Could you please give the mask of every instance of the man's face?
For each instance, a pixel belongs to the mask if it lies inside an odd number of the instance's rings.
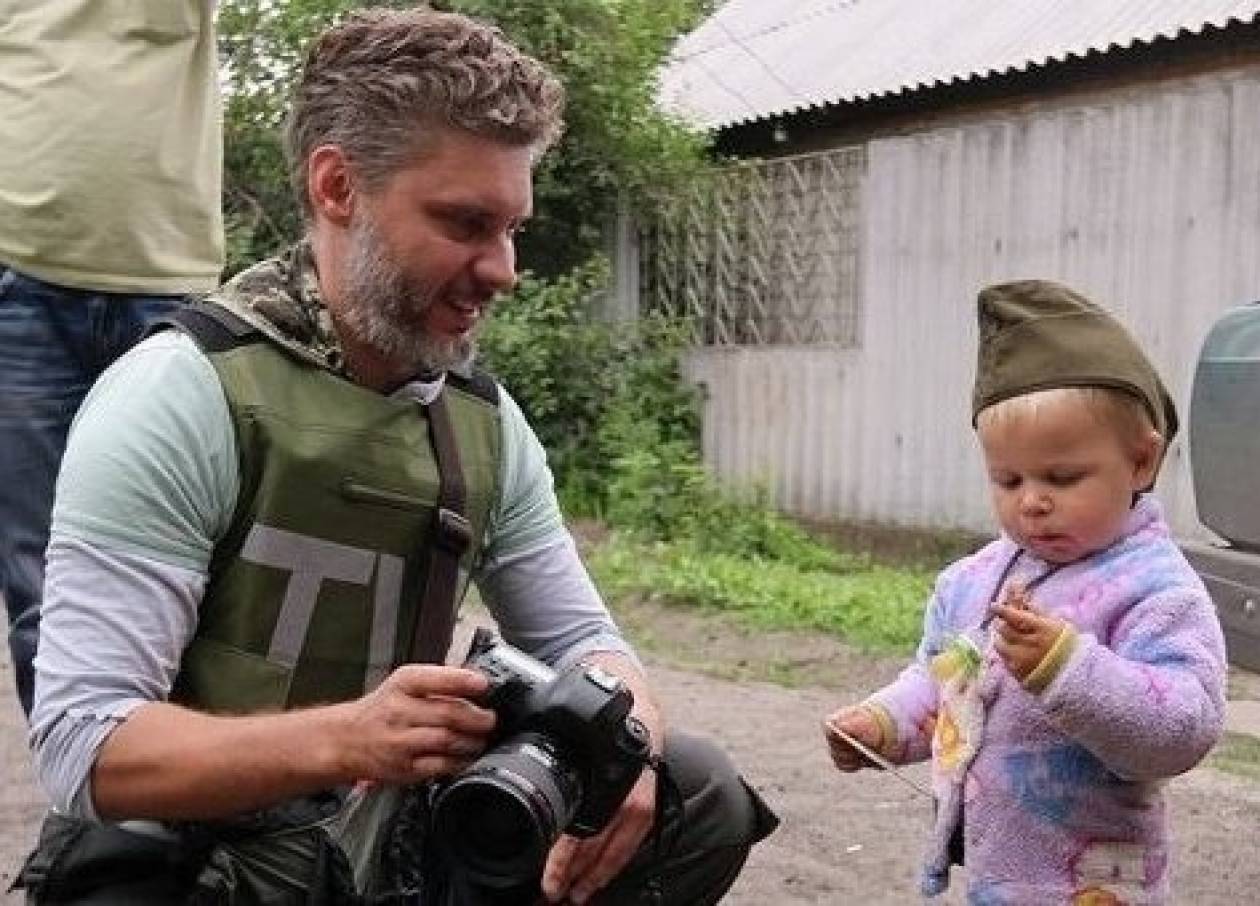
[[[378,191],[359,195],[351,222],[339,304],[335,313],[343,329],[382,356],[392,368],[401,371],[446,370],[469,363],[475,352],[475,337],[494,296],[513,287],[515,280],[514,234],[531,212],[531,149],[508,146],[452,129],[412,163],[395,172]]]

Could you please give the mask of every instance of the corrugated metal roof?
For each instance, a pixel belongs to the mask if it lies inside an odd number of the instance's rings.
[[[662,75],[660,98],[665,107],[700,125],[715,128],[815,107],[888,95],[1035,67],[1048,63],[1226,25],[1232,21],[1250,23],[1260,15],[1260,0],[728,0],[716,13],[678,43]]]

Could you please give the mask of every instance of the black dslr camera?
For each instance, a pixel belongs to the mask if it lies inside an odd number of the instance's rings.
[[[561,833],[587,838],[604,829],[638,778],[649,756],[648,734],[642,723],[630,714],[634,696],[621,680],[598,667],[578,665],[560,673],[498,639],[489,630],[477,629],[464,666],[481,672],[491,681],[486,701],[499,718],[492,747],[438,791],[433,801],[433,838],[472,882],[493,888],[507,888],[537,880],[553,843]]]

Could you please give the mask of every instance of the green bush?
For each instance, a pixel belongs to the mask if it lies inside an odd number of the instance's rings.
[[[548,281],[527,276],[511,298],[502,302],[483,338],[483,360],[519,402],[548,451],[564,505],[572,515],[594,516],[643,539],[685,544],[697,552],[776,560],[804,569],[849,570],[866,567],[864,558],[841,554],[816,542],[794,523],[774,512],[760,490],[737,496],[719,487],[703,464],[700,451],[698,395],[678,370],[686,338],[680,326],[655,316],[632,324],[606,324],[591,319],[591,306],[606,282],[607,267],[599,258],[565,276]]]
[[[610,525],[633,533],[642,539],[668,541],[686,545],[696,552],[776,561],[806,570],[822,569],[838,572],[866,567],[866,558],[842,553],[818,543],[794,523],[773,510],[763,490],[755,488],[742,495],[720,487],[705,468],[696,445],[655,435],[650,421],[638,422],[632,429],[613,421],[605,429],[615,440],[604,443],[615,454],[606,492],[605,516]]]
[[[660,319],[650,319],[632,324],[609,324],[592,319],[591,308],[607,282],[607,263],[600,257],[567,274],[549,281],[526,275],[510,298],[501,302],[482,339],[482,360],[517,399],[548,452],[563,503],[572,514],[606,517],[610,487],[620,459],[641,433],[692,451],[698,446],[698,414],[695,391],[682,380],[677,367],[683,338],[678,328]]]

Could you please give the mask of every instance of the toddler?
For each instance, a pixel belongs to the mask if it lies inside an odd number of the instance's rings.
[[[922,890],[929,897],[946,889],[951,863],[966,864],[969,903],[990,905],[1167,904],[1169,848],[1164,781],[1197,765],[1221,734],[1224,710],[1224,644],[1214,605],[1174,542],[1150,489],[1178,421],[1173,403],[1154,369],[1126,331],[1103,310],[1067,288],[1042,280],[992,286],[979,293],[979,351],[972,410],[1001,537],[939,574],[915,661],[890,685],[828,717],[824,725],[832,759],[842,772],[871,765],[836,729],[898,764],[931,758],[936,814],[923,867]]]

